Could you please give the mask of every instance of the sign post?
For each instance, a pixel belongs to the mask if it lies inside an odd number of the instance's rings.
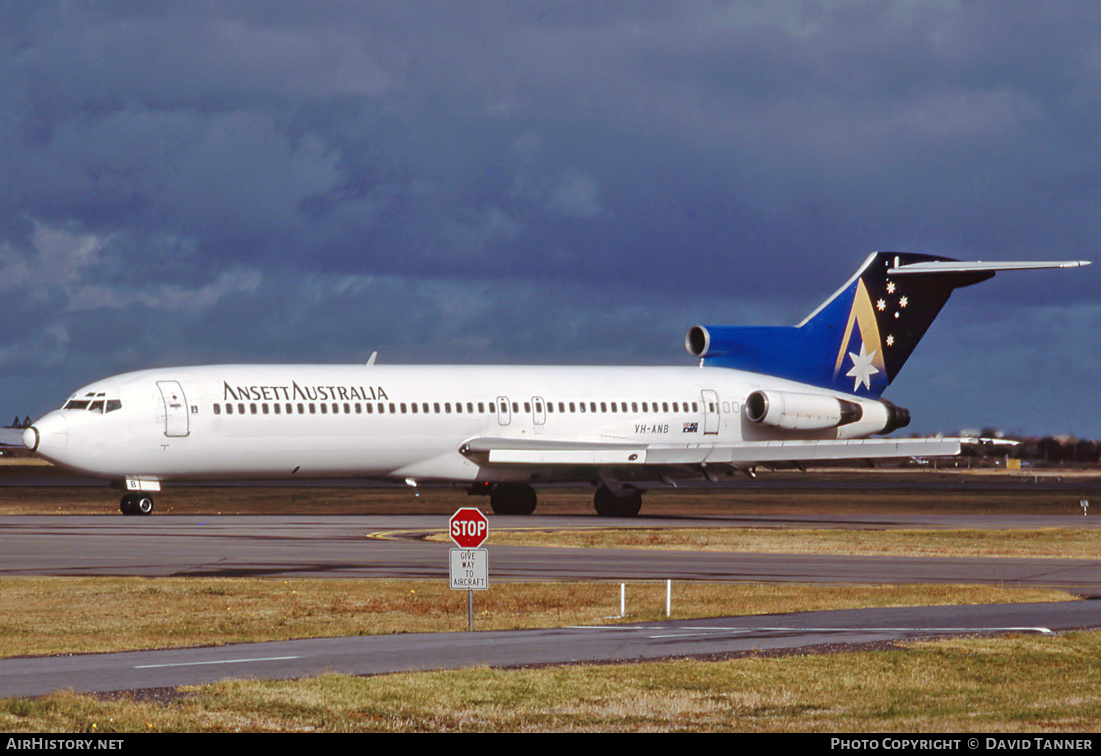
[[[479,509],[471,507],[464,507],[456,511],[449,520],[449,536],[458,548],[450,549],[450,586],[452,590],[468,590],[468,629],[473,631],[473,590],[488,590],[488,551],[480,547],[488,537],[488,519]]]

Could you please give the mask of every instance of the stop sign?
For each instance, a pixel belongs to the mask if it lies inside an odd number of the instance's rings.
[[[488,520],[484,514],[476,508],[463,507],[456,511],[451,517],[449,523],[449,534],[453,542],[461,548],[475,549],[481,546],[488,536]]]

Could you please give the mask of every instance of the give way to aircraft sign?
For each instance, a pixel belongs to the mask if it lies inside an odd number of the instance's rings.
[[[488,520],[482,512],[475,508],[461,508],[452,515],[449,524],[449,535],[458,548],[450,550],[450,586],[452,590],[488,590],[488,551],[480,547],[488,537]]]

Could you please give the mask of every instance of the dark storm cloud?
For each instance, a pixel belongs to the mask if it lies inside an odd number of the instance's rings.
[[[3,396],[41,412],[82,380],[143,365],[231,360],[359,360],[376,347],[393,360],[676,362],[683,331],[694,322],[794,323],[837,287],[873,248],[899,248],[970,258],[1091,258],[1098,238],[1100,13],[1092,3],[674,3],[68,3],[4,4],[0,50],[0,263],[12,315],[0,331]],[[936,362],[919,351],[895,388],[909,392],[903,403],[939,405],[928,380],[906,384],[907,372],[952,375],[981,351],[1004,368],[1046,380],[1038,365],[1070,360],[1069,381],[1080,390],[1099,366],[1095,274],[1008,276],[957,297],[975,309],[944,315]],[[963,373],[958,403],[984,415],[960,424],[1001,424],[997,412],[1016,393],[984,390],[976,375]],[[1078,410],[1048,411],[1046,430],[1083,431]],[[976,332],[1014,335],[995,344],[963,337]]]

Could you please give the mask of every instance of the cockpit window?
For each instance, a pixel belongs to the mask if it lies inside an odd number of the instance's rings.
[[[121,400],[96,398],[91,400],[86,398],[84,399],[73,399],[69,401],[64,405],[63,409],[70,410],[86,410],[99,413],[112,412],[122,408]]]

